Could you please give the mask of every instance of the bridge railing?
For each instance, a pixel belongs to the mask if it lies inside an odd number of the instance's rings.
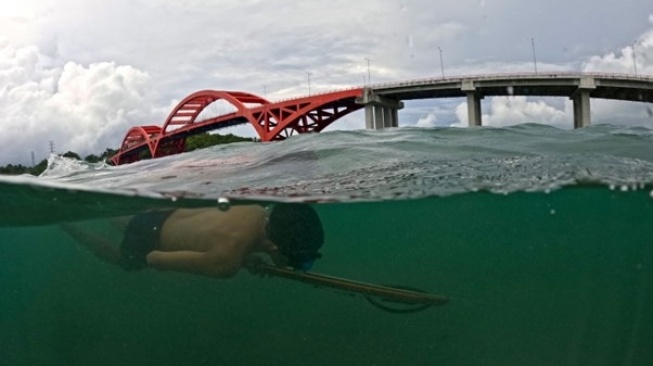
[[[345,91],[364,88],[366,86],[350,86],[342,88],[323,91],[306,94],[298,96],[290,97],[279,99],[271,100],[270,103],[279,103],[287,101],[313,97],[316,96],[329,94],[337,92]]]
[[[578,72],[566,71],[559,72],[517,73],[506,73],[476,74],[459,76],[435,77],[420,78],[405,80],[397,82],[389,82],[377,83],[366,85],[359,85],[307,94],[292,97],[270,100],[271,103],[278,103],[293,100],[308,98],[314,96],[328,94],[340,91],[344,91],[362,88],[378,88],[391,87],[405,85],[419,85],[437,83],[442,83],[459,82],[465,80],[485,80],[510,78],[519,79],[548,78],[592,77],[599,78],[618,79],[637,80],[649,82],[653,82],[653,75],[637,75],[625,73]]]
[[[541,72],[539,73],[504,73],[484,74],[466,75],[462,76],[436,77],[413,79],[396,82],[376,83],[368,87],[373,88],[383,88],[390,87],[420,85],[438,83],[445,83],[458,82],[468,80],[481,80],[504,79],[508,78],[515,79],[530,79],[553,78],[588,77],[612,79],[619,79],[636,80],[649,82],[653,82],[653,76],[647,75],[638,75],[623,73],[576,72]]]
[[[504,79],[508,78],[515,79],[537,79],[552,78],[561,79],[568,78],[589,77],[611,79],[615,79],[636,80],[648,82],[653,82],[653,76],[649,75],[639,75],[624,73],[581,72],[563,71],[558,72],[518,73],[504,73],[478,74],[458,76],[436,77],[432,77],[412,79],[395,82],[376,83],[368,85],[360,85],[324,91],[292,97],[270,100],[270,103],[280,103],[288,101],[301,99],[343,91],[365,88],[382,88],[406,86],[424,85],[438,83],[453,83],[468,80],[481,80]],[[218,118],[223,115],[209,117],[212,118]]]

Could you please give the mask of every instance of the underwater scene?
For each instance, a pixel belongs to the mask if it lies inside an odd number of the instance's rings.
[[[504,128],[402,128],[373,131],[337,131],[293,137],[282,142],[232,144],[124,165],[89,164],[52,155],[47,169],[40,177],[0,175],[0,365],[287,365],[648,365],[653,353],[653,129],[599,125],[576,130],[563,130],[543,125],[527,124]],[[220,279],[149,268],[132,272],[104,262],[76,241],[64,228],[71,223],[117,244],[122,236],[110,222],[114,218],[162,208],[210,208],[226,212],[241,206],[302,202],[312,205],[325,228],[321,257],[301,278],[257,274],[242,268],[233,278]],[[442,300],[417,304],[359,289],[366,284]],[[328,282],[318,283],[304,278],[314,273]]]

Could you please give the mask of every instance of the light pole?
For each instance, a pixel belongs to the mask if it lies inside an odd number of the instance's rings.
[[[264,97],[267,98],[267,85],[265,84],[261,85],[263,86],[264,93]]]
[[[371,79],[370,68],[370,62],[371,60],[369,58],[365,57],[365,59],[367,62],[368,77],[368,81],[367,79],[368,87],[371,83]]]
[[[534,38],[531,38],[532,51],[533,55],[534,69],[535,75],[537,75],[537,63],[536,58],[535,45]]]
[[[638,73],[637,68],[636,51],[636,47],[635,49],[636,43],[636,41],[634,41],[632,45],[633,58],[634,72],[636,77]]]
[[[310,72],[306,72],[307,76],[308,84],[308,94],[310,97],[311,93],[311,89],[310,78],[311,74]]]
[[[442,53],[442,49],[438,46],[437,48],[439,53],[440,63],[441,69],[441,73],[443,80],[445,77],[444,73],[443,58]]]

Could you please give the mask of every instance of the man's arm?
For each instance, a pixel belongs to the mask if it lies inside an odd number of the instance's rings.
[[[58,227],[102,260],[110,264],[121,265],[122,259],[117,245],[102,237],[90,233],[81,229],[77,225],[69,224],[62,224]]]
[[[158,251],[154,251],[148,254],[146,258],[148,266],[160,270],[184,272],[194,274],[198,274],[218,278],[229,278],[235,276],[241,268],[242,261],[240,257],[222,250],[220,251],[203,252],[185,251],[166,252]]]

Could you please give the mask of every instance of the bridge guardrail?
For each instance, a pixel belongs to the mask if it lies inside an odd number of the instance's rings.
[[[291,100],[295,100],[344,91],[362,88],[381,88],[407,86],[422,85],[436,83],[443,83],[460,82],[466,80],[486,80],[506,78],[521,79],[544,78],[558,78],[583,77],[589,77],[611,79],[617,79],[636,80],[648,82],[653,82],[653,75],[637,75],[625,73],[578,72],[566,71],[559,72],[517,73],[503,73],[481,74],[441,77],[433,77],[412,79],[396,82],[390,82],[378,83],[367,85],[360,85],[308,94],[294,97],[270,100],[270,103],[279,103]],[[212,116],[211,118],[216,118],[222,116]]]
[[[507,73],[485,74],[467,75],[461,76],[437,77],[413,79],[397,82],[392,82],[372,84],[370,88],[379,88],[404,85],[408,86],[413,85],[420,85],[438,82],[446,83],[447,82],[456,82],[466,80],[484,80],[504,78],[524,79],[539,78],[558,78],[581,77],[587,76],[596,78],[619,79],[637,80],[653,82],[653,76],[647,75],[638,75],[623,73],[609,73],[587,72],[553,72],[543,73]]]
[[[505,78],[507,77],[520,79],[535,78],[557,78],[580,77],[586,76],[600,78],[638,80],[644,81],[653,82],[653,75],[637,75],[625,73],[578,72],[566,71],[559,72],[517,73],[506,73],[478,74],[457,76],[439,77],[432,77],[412,79],[395,82],[388,82],[353,86],[325,91],[286,98],[272,100],[269,102],[274,103],[305,98],[313,96],[327,94],[339,91],[343,91],[361,88],[378,88],[391,86],[408,85],[416,85],[437,82],[455,82],[465,80],[471,80]]]

